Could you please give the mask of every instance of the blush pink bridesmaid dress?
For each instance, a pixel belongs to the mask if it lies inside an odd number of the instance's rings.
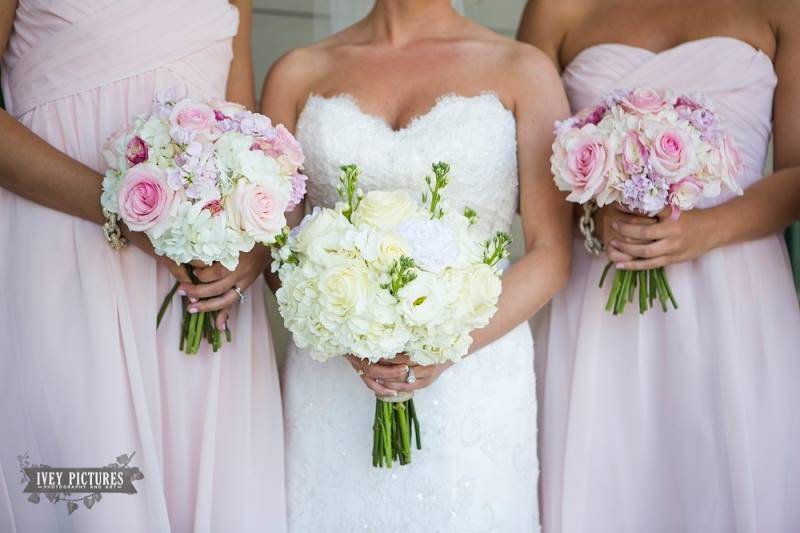
[[[173,282],[168,270],[132,245],[118,253],[108,247],[97,225],[33,203],[0,188],[0,530],[4,532],[212,532],[285,531],[285,517],[281,409],[275,360],[265,314],[263,281],[257,281],[229,321],[235,340],[213,356],[207,349],[191,359],[178,350],[181,304],[172,305],[158,331],[155,326],[156,311]],[[3,90],[8,111],[53,146],[102,173],[101,144],[131,116],[148,111],[155,91],[182,85],[190,94],[224,97],[239,12],[225,0],[20,0],[12,33],[3,61]],[[135,452],[131,465],[139,466],[145,478],[135,483],[138,495],[107,494],[89,510],[82,506],[69,516],[63,504],[30,503],[22,490],[17,456],[27,452],[33,463],[75,467],[104,466],[121,454]]]
[[[681,308],[662,314],[659,308],[640,316],[634,306],[618,317],[603,311],[608,289],[597,286],[606,258],[591,258],[576,239],[572,280],[537,323],[537,366],[541,420],[542,510],[545,533],[787,533],[800,531],[800,314],[784,241],[777,235],[715,249],[698,259],[668,267],[668,275]],[[761,178],[771,131],[772,100],[777,78],[770,58],[741,40],[715,37],[686,43],[661,53],[625,45],[605,44],[585,49],[564,71],[563,80],[574,111],[592,105],[610,89],[656,86],[687,93],[702,92],[711,98],[741,148],[748,168],[742,184],[747,187]]]

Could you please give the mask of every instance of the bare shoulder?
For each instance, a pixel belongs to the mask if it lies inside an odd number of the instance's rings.
[[[767,10],[767,15],[772,26],[775,29],[779,39],[781,34],[785,35],[789,34],[797,36],[800,31],[800,0],[766,0],[766,2],[760,3],[764,0],[755,0],[760,7]]]
[[[530,44],[508,39],[507,47],[503,64],[510,86],[515,89],[515,93],[519,91],[530,91],[536,88],[541,88],[549,90],[556,88],[561,89],[560,77],[556,66],[547,54],[539,48]]]

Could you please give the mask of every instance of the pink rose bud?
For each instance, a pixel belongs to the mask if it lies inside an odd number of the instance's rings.
[[[203,207],[210,212],[212,216],[215,216],[222,212],[223,208],[219,200],[212,200]]]
[[[128,143],[126,151],[126,157],[129,162],[134,165],[144,162],[148,159],[148,146],[139,136],[135,136]]]
[[[636,89],[620,101],[622,106],[629,111],[642,114],[657,113],[664,109],[668,104],[666,91],[644,87]]]
[[[145,231],[153,227],[162,220],[168,212],[168,208],[174,197],[174,191],[168,187],[165,172],[153,165],[143,164],[131,168],[126,174],[119,192],[119,214],[132,231]]]

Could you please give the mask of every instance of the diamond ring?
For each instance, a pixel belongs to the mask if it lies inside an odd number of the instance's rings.
[[[411,367],[408,367],[408,371],[406,381],[407,384],[411,384],[415,383],[417,379]]]
[[[244,292],[237,285],[233,285],[232,290],[238,295],[240,302],[240,303],[244,303],[246,300],[246,296]]]

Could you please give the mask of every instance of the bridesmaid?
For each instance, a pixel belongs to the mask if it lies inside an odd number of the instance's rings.
[[[103,165],[99,147],[132,116],[149,110],[155,92],[178,86],[195,95],[223,97],[254,107],[251,65],[249,0],[174,0],[168,3],[127,0],[3,0],[0,4],[0,47],[3,53],[3,93],[8,111],[0,116],[0,210],[0,287],[0,389],[2,393],[0,420],[0,532],[100,531],[203,532],[285,530],[281,411],[274,357],[264,309],[264,284],[259,275],[268,260],[265,248],[243,255],[238,269],[231,273],[214,266],[198,275],[221,297],[216,308],[230,308],[234,341],[216,355],[206,352],[190,359],[177,350],[181,305],[173,305],[157,332],[154,315],[175,278],[186,281],[186,272],[155,256],[142,239],[117,253],[108,246],[101,232],[100,185]],[[89,509],[82,507],[68,515],[64,504],[32,503],[22,491],[17,455],[28,452],[31,462],[69,467],[106,465],[122,454],[135,452],[132,462],[143,474],[135,495],[108,494]],[[248,299],[240,305],[232,286],[247,289]]]
[[[742,149],[746,164],[744,196],[707,202],[704,209],[685,213],[676,222],[663,215],[655,221],[629,216],[609,206],[598,213],[597,222],[608,256],[591,258],[576,230],[572,280],[552,303],[549,317],[539,317],[537,347],[540,400],[543,404],[541,447],[543,516],[545,532],[586,533],[663,533],[800,532],[800,456],[797,406],[800,401],[800,314],[781,230],[800,215],[800,3],[777,0],[616,0],[529,1],[520,27],[520,38],[544,50],[559,67],[573,110],[589,106],[610,90],[647,85],[708,94]],[[610,316],[603,308],[608,289],[597,288],[600,273],[608,259],[633,270],[666,265],[681,308],[665,314],[656,309],[642,316],[630,309],[622,316]],[[774,137],[775,173],[761,178],[771,133]]]

